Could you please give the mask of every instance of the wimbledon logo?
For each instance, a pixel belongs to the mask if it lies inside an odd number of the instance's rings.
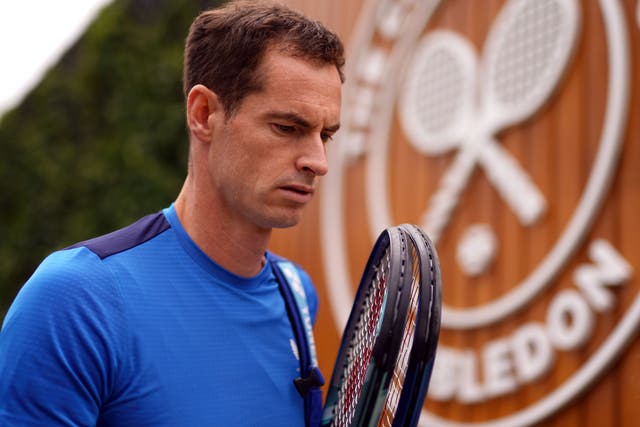
[[[334,318],[340,331],[346,323],[355,284],[350,270],[348,241],[347,180],[354,178],[350,170],[357,163],[362,171],[369,236],[392,224],[406,222],[406,218],[393,218],[388,181],[403,166],[393,165],[391,151],[392,133],[402,132],[413,151],[428,157],[450,156],[451,160],[437,179],[421,216],[422,226],[437,244],[447,236],[453,217],[464,207],[460,201],[476,170],[484,176],[524,230],[539,223],[552,206],[529,173],[500,142],[500,131],[535,119],[544,104],[562,96],[563,77],[572,64],[582,33],[580,5],[574,0],[507,0],[491,23],[479,53],[464,35],[450,29],[429,28],[436,14],[447,8],[447,1],[403,0],[372,0],[367,3],[355,31],[349,57],[343,107],[342,128],[339,140],[329,153],[331,172],[325,179],[321,205],[324,260]],[[549,303],[543,321],[527,321],[505,336],[486,341],[478,351],[441,344],[428,396],[434,401],[474,404],[516,392],[521,387],[539,380],[552,369],[557,352],[576,351],[590,339],[599,316],[613,310],[616,295],[611,288],[627,285],[634,274],[630,265],[607,239],[586,240],[607,195],[617,167],[627,113],[629,86],[629,56],[625,17],[618,1],[602,0],[597,4],[604,24],[607,53],[607,97],[598,147],[587,179],[572,214],[545,255],[527,276],[489,303],[462,308],[447,304],[447,279],[445,275],[442,331],[470,331],[488,328],[522,310],[551,286],[579,249],[586,246],[590,262],[577,265],[572,272],[572,286],[558,289]],[[623,349],[640,321],[640,297],[636,297],[612,332],[576,371],[554,390],[519,411],[487,422],[457,422],[425,410],[420,422],[432,426],[528,426],[554,413],[585,389]],[[470,224],[457,240],[456,261],[463,275],[470,278],[482,276],[497,259],[500,241],[489,224]]]

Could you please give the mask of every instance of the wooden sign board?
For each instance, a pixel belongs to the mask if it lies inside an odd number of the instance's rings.
[[[421,423],[430,426],[636,426],[640,415],[640,377],[637,366],[640,355],[637,333],[640,323],[640,224],[640,6],[636,0],[412,0],[328,1],[290,0],[289,4],[334,28],[348,44],[347,82],[344,87],[341,131],[328,150],[330,169],[317,198],[298,227],[276,233],[272,248],[304,265],[318,286],[321,305],[316,331],[321,369],[329,376],[356,285],[375,236],[385,226],[407,222],[421,224],[436,242],[442,262],[444,315],[438,357]]]

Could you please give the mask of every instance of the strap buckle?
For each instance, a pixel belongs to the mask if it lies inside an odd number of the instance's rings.
[[[293,380],[295,386],[300,395],[304,398],[312,388],[318,388],[324,385],[325,381],[318,367],[314,366],[307,377],[299,377]]]

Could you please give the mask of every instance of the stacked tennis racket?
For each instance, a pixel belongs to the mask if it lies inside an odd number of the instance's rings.
[[[415,225],[405,224],[384,230],[375,243],[362,276],[351,313],[344,331],[327,396],[322,422],[322,426],[416,426],[425,398],[433,366],[440,327],[441,297],[441,276],[438,258],[433,244],[423,231]]]

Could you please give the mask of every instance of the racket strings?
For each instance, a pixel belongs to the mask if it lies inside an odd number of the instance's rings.
[[[496,59],[494,74],[490,76],[495,88],[497,98],[507,106],[517,104],[530,97],[544,81],[541,80],[548,77],[548,67],[556,67],[554,54],[563,41],[563,24],[561,7],[558,1],[554,0],[529,1],[514,18],[506,32]]]
[[[404,384],[409,363],[409,359],[413,345],[416,327],[419,304],[419,298],[421,282],[420,266],[419,257],[415,248],[411,244],[411,257],[413,261],[412,274],[409,305],[405,324],[403,332],[401,347],[396,361],[388,392],[378,426],[392,426],[398,406]]]
[[[423,61],[426,66],[420,71],[426,74],[413,89],[416,91],[413,98],[415,103],[414,109],[426,131],[432,134],[437,134],[449,129],[453,125],[460,106],[458,101],[464,97],[464,78],[463,73],[455,55],[445,49],[434,49]]]
[[[382,257],[371,281],[357,321],[354,334],[345,359],[344,373],[338,393],[336,408],[340,408],[334,413],[333,426],[349,426],[353,418],[366,376],[366,372],[378,331],[380,317],[384,304],[390,265],[390,256],[388,247]]]

